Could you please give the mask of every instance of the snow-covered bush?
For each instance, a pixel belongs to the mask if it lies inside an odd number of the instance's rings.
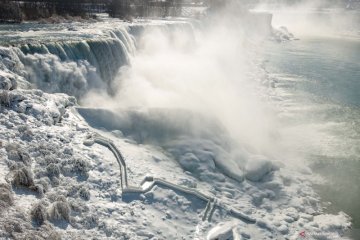
[[[16,76],[7,72],[1,71],[0,69],[0,89],[5,90],[13,90],[17,88],[17,83]]]
[[[7,160],[8,167],[10,170],[11,171],[19,170],[20,169],[24,167],[26,167],[23,163],[15,161],[8,160],[8,162]]]
[[[42,197],[40,198],[44,197],[44,192],[45,194],[43,186],[40,184],[36,184],[33,188],[32,186],[32,190],[36,191],[39,195],[39,197]]]
[[[57,158],[56,154],[51,154],[44,157],[44,158],[46,165],[55,164],[57,164],[59,161]]]
[[[42,231],[42,233],[46,233],[46,235],[44,239],[45,240],[51,239],[52,240],[61,240],[62,238],[60,234],[61,233],[56,232],[51,225],[44,225],[42,226],[46,229],[43,230],[40,228]]]
[[[11,81],[6,77],[1,75],[0,76],[0,89],[6,90],[10,90],[12,87]]]
[[[63,154],[71,156],[73,155],[73,149],[70,147],[65,147],[63,150]]]
[[[80,176],[84,176],[87,177],[88,175],[89,167],[90,167],[89,165],[84,159],[80,158],[75,158],[72,164],[73,166],[73,167],[72,171],[80,175]]]
[[[51,180],[52,186],[55,187],[60,185],[60,179],[56,177],[53,177]]]
[[[62,220],[64,220],[68,222],[70,221],[70,217],[71,209],[68,202],[66,200],[62,199],[58,201],[57,201],[51,205],[51,206],[48,212],[48,218],[53,221]]]
[[[9,107],[16,104],[17,103],[23,101],[25,98],[24,94],[16,90],[12,91],[6,90],[0,90],[0,105],[2,106]],[[15,112],[17,109],[18,108],[14,108]]]
[[[92,215],[89,215],[85,217],[80,221],[80,224],[86,228],[87,229],[91,229],[96,227],[97,225],[98,227],[98,218],[96,216]]]
[[[12,237],[17,233],[25,232],[24,231],[24,226],[21,221],[17,221],[18,219],[10,219],[6,221],[5,221],[2,227],[9,235],[7,236]]]
[[[37,181],[36,186],[41,186],[43,190],[44,194],[45,193],[49,190],[49,186],[50,182],[48,178],[42,178],[38,180]]]
[[[6,208],[12,205],[14,201],[13,194],[10,186],[6,184],[0,184],[0,213]]]
[[[30,166],[32,161],[30,156],[28,152],[20,147],[20,145],[15,143],[11,143],[6,146],[6,148],[9,160],[18,161],[19,161],[25,164],[23,165]]]
[[[13,172],[13,177],[12,182],[13,186],[18,187],[33,187],[34,185],[34,181],[32,171],[25,167],[22,168]]]
[[[33,226],[28,220],[22,212],[17,214],[14,218],[14,216],[4,219],[0,219],[0,239],[24,239],[45,240],[49,239],[54,240],[61,240],[61,235],[57,232],[55,230],[53,226],[49,224],[44,224],[40,226]]]
[[[7,90],[0,90],[0,106],[3,106],[8,107],[10,104],[10,98],[9,91]]]
[[[18,128],[18,130],[21,135],[21,139],[27,141],[28,141],[32,140],[33,134],[33,133],[30,128],[26,125],[20,125]]]
[[[79,191],[79,195],[82,199],[87,200],[91,199],[90,198],[90,193],[87,187],[84,186],[80,188]]]
[[[77,214],[82,215],[84,213],[89,212],[89,207],[85,204],[83,200],[72,198],[70,198],[68,202],[70,206],[72,212]]]
[[[45,202],[40,202],[36,204],[32,207],[32,208],[30,213],[32,221],[39,225],[41,225],[46,221],[47,217],[46,207]]]
[[[81,158],[77,158],[71,157],[61,162],[61,168],[63,175],[68,176],[73,176],[77,175],[79,177],[83,177],[87,178],[88,176],[88,172],[90,169],[89,163],[85,160]]]
[[[40,154],[45,157],[49,156],[53,154],[56,154],[58,152],[59,148],[60,147],[55,144],[51,144],[46,142],[45,144],[45,142],[40,144],[39,144],[38,148],[37,148]]]
[[[60,169],[58,165],[54,163],[51,163],[47,166],[46,171],[47,169],[47,173],[49,177],[49,178],[58,177],[59,177],[60,173]]]

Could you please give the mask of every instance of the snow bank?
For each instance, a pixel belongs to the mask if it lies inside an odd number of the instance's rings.
[[[212,179],[219,171],[230,177],[239,181],[243,181],[243,167],[240,162],[232,161],[232,156],[230,156],[232,140],[227,134],[225,129],[215,120],[210,120],[204,116],[183,110],[159,109],[152,109],[145,112],[139,111],[119,111],[115,113],[108,110],[84,108],[78,108],[78,111],[91,126],[99,129],[103,128],[109,131],[117,131],[121,132],[120,136],[124,136],[140,144],[150,144],[162,147],[173,156],[184,170],[192,173],[205,181]],[[273,169],[270,167],[269,171],[261,173],[256,172],[256,169],[249,169],[253,175],[261,175],[253,178],[249,177],[250,180],[258,180]]]
[[[163,109],[152,109],[145,111],[122,111],[120,110],[115,113],[109,110],[85,108],[76,108],[81,115],[93,128],[103,129],[120,132],[120,137],[124,136],[140,144],[150,144],[162,147],[173,156],[184,170],[190,172],[204,181],[208,181],[218,174],[218,170],[229,177],[241,182],[246,178],[251,181],[259,181],[270,172],[278,169],[271,161],[260,156],[251,157],[245,150],[241,153],[233,154],[234,143],[225,130],[216,120],[209,120],[209,118],[193,112],[183,110]]]

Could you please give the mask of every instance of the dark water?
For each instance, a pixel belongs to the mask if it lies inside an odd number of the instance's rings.
[[[303,151],[313,170],[324,177],[325,182],[316,186],[318,192],[324,202],[332,202],[327,209],[328,212],[335,212],[344,211],[353,218],[353,228],[348,234],[354,239],[360,239],[360,40],[339,38],[322,38],[306,38],[296,41],[281,44],[269,43],[267,48],[265,67],[273,81],[273,88],[284,94],[284,100],[291,101],[283,110],[294,113],[287,119],[299,125],[317,126],[311,128],[314,132],[313,136],[320,137],[313,147]],[[313,139],[308,139],[310,143]]]

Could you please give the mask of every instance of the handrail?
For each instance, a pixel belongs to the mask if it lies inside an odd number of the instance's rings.
[[[217,208],[225,209],[230,215],[247,223],[255,224],[258,221],[254,218],[231,208],[220,203],[215,197],[209,196],[196,190],[175,184],[159,178],[155,178],[151,176],[145,176],[141,182],[139,187],[129,186],[128,182],[128,178],[125,158],[123,156],[121,152],[110,139],[106,139],[98,134],[92,137],[94,138],[94,143],[101,145],[108,148],[114,155],[119,165],[120,170],[121,188],[123,194],[135,193],[138,194],[143,194],[150,191],[155,185],[161,186],[195,196],[203,201],[207,202],[202,220],[204,221],[206,220],[211,221],[212,216]],[[147,186],[145,186],[146,183],[151,183]]]

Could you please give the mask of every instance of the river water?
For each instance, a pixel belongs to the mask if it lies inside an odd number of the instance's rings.
[[[302,132],[298,135],[297,146],[293,148],[308,161],[315,172],[319,173],[323,178],[316,187],[324,203],[328,206],[327,211],[332,212],[344,211],[353,218],[353,230],[349,235],[355,239],[360,239],[360,188],[359,184],[360,180],[360,40],[355,38],[333,37],[324,37],[304,36],[298,41],[294,41],[281,44],[269,43],[266,48],[265,61],[266,68],[272,81],[272,86],[282,98],[282,120],[292,128]]]

